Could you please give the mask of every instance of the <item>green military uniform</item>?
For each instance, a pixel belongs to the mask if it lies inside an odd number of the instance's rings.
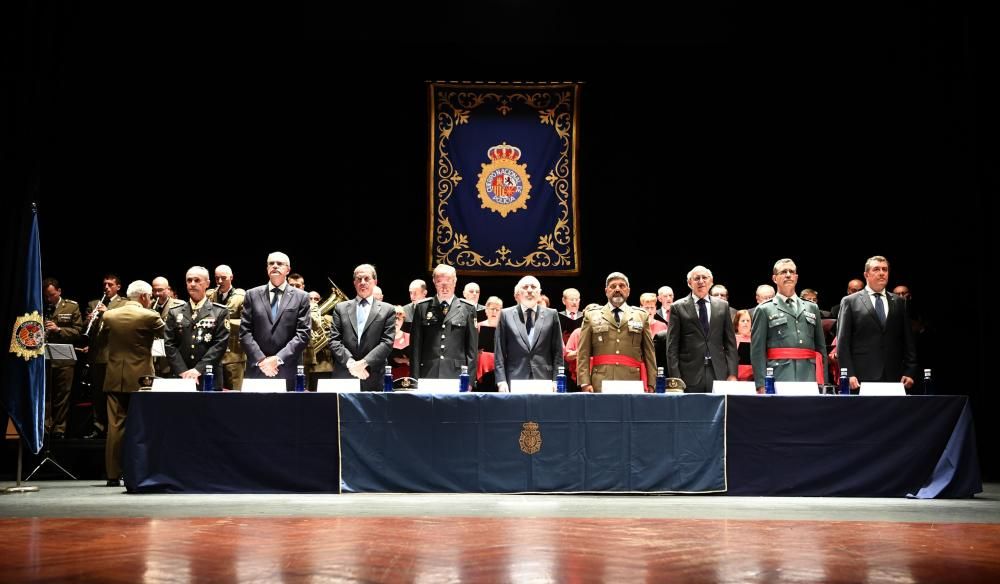
[[[89,367],[89,378],[95,418],[95,425],[102,431],[106,431],[108,418],[106,396],[103,390],[109,355],[107,344],[99,334],[104,313],[98,312],[89,332],[90,341],[87,356]],[[108,311],[125,305],[129,300],[116,294],[106,304]],[[85,318],[89,319],[94,312],[100,300],[96,299],[89,301]],[[83,330],[87,330],[87,320],[83,324]]]
[[[230,334],[227,320],[228,310],[225,305],[210,302],[206,299],[196,312],[188,301],[170,310],[164,335],[167,357],[171,365],[171,374],[175,377],[188,370],[196,368],[202,375],[198,381],[199,389],[203,389],[204,377],[208,364],[213,367],[214,383],[213,390],[218,391],[225,387],[225,375],[221,360],[227,349]]]
[[[767,359],[767,349],[784,348],[805,349],[820,352],[823,363],[824,381],[827,381],[825,343],[821,314],[816,304],[802,300],[796,296],[788,300],[777,294],[773,299],[758,306],[754,315],[751,334],[751,360],[756,388],[763,387],[767,367],[773,368],[775,381],[816,381],[816,370],[815,359]]]
[[[54,434],[65,434],[69,407],[69,399],[72,391],[75,362],[56,362],[46,361],[46,372],[48,377],[46,383],[46,426]],[[59,301],[50,311],[46,311],[45,320],[53,321],[59,329],[46,332],[46,343],[74,344],[82,335],[82,317],[78,303],[61,297]]]
[[[165,356],[154,356],[154,367],[156,376],[166,378],[172,376],[171,371],[171,367],[169,359]],[[169,298],[163,307],[158,307],[155,303],[150,309],[159,313],[163,321],[167,322],[170,310],[184,305],[185,301]]]
[[[589,306],[584,312],[577,358],[577,377],[580,386],[592,385],[594,392],[601,392],[603,380],[617,380],[636,381],[642,379],[639,367],[615,364],[600,364],[590,367],[590,358],[605,355],[617,355],[632,358],[644,364],[646,372],[646,391],[651,392],[655,389],[656,370],[654,349],[647,312],[640,308],[622,304],[619,321],[616,325],[612,304],[601,306]]]
[[[246,364],[246,356],[239,340],[239,331],[245,294],[245,290],[240,288],[231,288],[229,294],[224,303],[228,312],[229,339],[227,349],[221,361],[227,388],[235,390],[241,390]],[[217,299],[217,288],[207,290],[206,296],[213,304]]]

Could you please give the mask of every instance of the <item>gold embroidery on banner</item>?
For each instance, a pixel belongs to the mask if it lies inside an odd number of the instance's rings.
[[[519,439],[520,450],[526,454],[532,455],[540,451],[542,443],[542,439],[538,423],[530,421],[523,423]]]
[[[573,134],[575,89],[563,87],[548,89],[520,88],[509,93],[470,93],[459,88],[439,87],[434,96],[434,113],[436,126],[435,157],[436,163],[433,173],[434,206],[432,212],[436,220],[432,258],[432,264],[443,263],[462,269],[543,267],[576,270],[573,254],[574,247],[570,230],[571,209],[569,202],[571,191]],[[545,181],[553,188],[559,215],[549,232],[539,234],[535,250],[520,257],[512,256],[508,245],[503,244],[489,255],[471,249],[470,234],[456,231],[446,214],[449,201],[462,177],[452,163],[448,147],[455,127],[468,123],[473,111],[482,106],[493,103],[502,116],[508,114],[515,102],[537,110],[539,124],[552,126],[560,143],[560,155],[554,166],[546,174]]]

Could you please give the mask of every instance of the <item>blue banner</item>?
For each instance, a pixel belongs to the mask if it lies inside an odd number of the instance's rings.
[[[536,395],[476,393],[439,396],[398,392],[389,393],[340,394],[340,423],[342,488],[351,492],[597,492],[704,493],[725,491],[725,396],[705,394],[569,395]]]
[[[576,148],[579,84],[482,84],[468,85],[433,83],[429,84],[431,110],[429,188],[429,268],[444,262],[465,274],[578,274],[579,266]]]
[[[36,454],[41,450],[44,433],[45,372],[43,307],[42,303],[40,246],[37,214],[33,209],[30,235],[24,253],[26,260],[24,271],[16,277],[21,282],[15,281],[10,283],[15,290],[23,290],[23,303],[15,302],[16,317],[13,326],[2,391],[3,404],[26,445]]]

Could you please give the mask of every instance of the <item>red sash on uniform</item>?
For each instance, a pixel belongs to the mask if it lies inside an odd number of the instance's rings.
[[[640,374],[643,385],[643,391],[648,393],[647,374],[644,362],[635,359],[624,355],[617,355],[607,354],[591,357],[590,360],[591,371],[595,365],[622,365],[632,367],[638,367],[640,370]]]
[[[790,359],[811,359],[815,358],[816,379],[818,384],[824,384],[823,361],[822,353],[813,350],[794,348],[768,348],[766,354],[767,360]]]

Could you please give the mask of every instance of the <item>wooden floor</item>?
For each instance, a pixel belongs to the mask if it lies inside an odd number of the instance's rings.
[[[299,517],[277,518],[237,517],[233,518],[30,518],[0,519],[0,582],[428,582],[758,582],[1000,582],[1000,524],[821,521],[775,521],[671,519],[420,517]]]

